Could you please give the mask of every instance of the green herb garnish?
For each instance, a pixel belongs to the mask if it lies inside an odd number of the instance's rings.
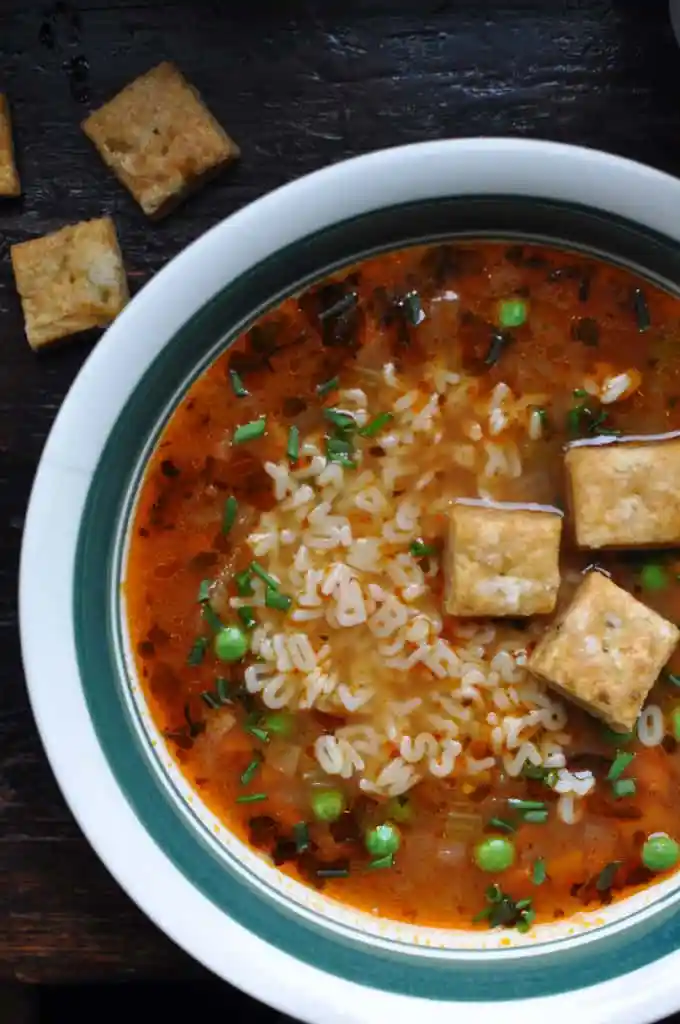
[[[523,299],[517,298],[501,300],[498,305],[498,322],[501,328],[513,328],[521,326],[526,322],[528,314],[528,308],[527,304]]]
[[[608,781],[614,782],[620,778],[625,770],[635,758],[635,754],[623,751],[618,751],[606,777]]]
[[[532,881],[534,885],[541,885],[547,879],[547,872],[544,859],[543,858],[538,858],[534,863],[532,873]]]
[[[250,393],[246,388],[241,377],[240,376],[237,371],[229,369],[229,375],[235,396],[241,398],[248,397]]]
[[[616,874],[622,863],[621,861],[614,861],[607,864],[600,873],[596,881],[595,886],[598,892],[605,892],[611,888],[615,879]]]
[[[210,589],[212,581],[208,579],[200,581],[199,589],[197,599],[198,603],[203,603],[208,601],[210,597]]]
[[[209,602],[205,602],[202,611],[202,617],[210,629],[214,632],[218,632],[223,628],[222,623],[219,617],[212,607]]]
[[[657,564],[650,563],[643,566],[640,575],[640,581],[643,589],[650,591],[657,591],[666,589],[670,581],[667,573],[664,567]]]
[[[515,825],[507,819],[496,817],[492,817],[488,823],[489,828],[508,833],[514,833],[516,829]]]
[[[319,396],[323,398],[333,391],[338,389],[339,385],[339,378],[336,376],[318,385],[316,391]]]
[[[297,823],[293,827],[293,835],[296,847],[296,850],[299,854],[305,852],[310,846],[310,839],[308,826],[306,822],[302,821]]]
[[[343,412],[337,409],[332,408],[323,410],[323,414],[326,420],[336,427],[343,431],[351,430],[355,430],[357,426],[355,419],[348,413]]]
[[[220,702],[211,692],[207,691],[203,691],[200,695],[205,704],[210,708],[214,710],[220,708]]]
[[[268,586],[265,595],[265,605],[270,608],[281,611],[288,611],[292,604],[292,598]]]
[[[419,539],[412,542],[409,549],[411,554],[415,557],[418,558],[436,555],[438,551],[437,545],[432,544],[426,544],[423,540]]]
[[[197,637],[192,645],[192,646],[187,657],[187,664],[192,667],[198,666],[204,659],[209,643],[208,638],[204,637]]]
[[[290,427],[287,445],[287,456],[291,462],[295,463],[299,460],[300,444],[300,432],[297,426],[294,425]]]
[[[383,428],[393,420],[393,414],[388,412],[384,412],[379,414],[357,432],[362,436],[372,438],[376,436]]]
[[[344,468],[355,469],[357,464],[354,460],[349,457],[345,452],[332,452],[328,451],[328,458],[330,462],[340,465]]]
[[[414,327],[418,326],[426,319],[426,315],[423,309],[420,297],[416,291],[412,290],[399,299],[397,303],[398,307],[402,309],[405,317],[409,324]]]
[[[251,579],[251,569],[246,569],[239,572],[235,573],[234,578],[238,595],[242,597],[248,596],[252,596],[254,592]]]
[[[236,798],[236,803],[247,804],[261,802],[267,799],[267,794],[263,793],[255,793],[253,794],[245,794]]]
[[[261,757],[254,757],[243,772],[240,777],[241,784],[248,785],[252,780],[261,765]]]
[[[665,677],[668,682],[674,686],[680,688],[680,675],[668,672]]]
[[[618,779],[613,782],[612,789],[615,797],[618,798],[627,797],[635,795],[636,789],[636,784],[634,779],[627,778],[625,779]]]
[[[248,442],[260,438],[265,434],[266,428],[266,417],[261,417],[260,419],[238,426],[234,432],[232,440],[233,445]]]
[[[254,613],[254,609],[249,606],[244,606],[237,609],[237,613],[246,629],[254,629],[257,625],[257,620]]]
[[[505,349],[512,340],[511,336],[507,333],[494,328],[491,334],[491,343],[486,357],[484,361],[485,365],[490,366],[494,365],[499,359]]]
[[[636,288],[633,293],[633,304],[639,333],[643,333],[647,331],[651,325],[651,319],[646,297],[642,289]]]
[[[268,587],[273,590],[278,590],[279,586],[278,582],[273,577],[268,574],[260,564],[255,561],[252,561],[250,567],[250,571],[261,579],[266,585]]]
[[[523,821],[528,824],[542,824],[547,822],[548,818],[548,810],[530,810],[523,813]]]
[[[542,811],[546,809],[546,803],[543,801],[536,801],[512,798],[511,797],[508,801],[509,806],[518,811]]]
[[[349,868],[339,868],[341,867],[334,868],[328,867],[330,868],[318,868],[315,875],[319,878],[326,878],[330,879],[335,878],[348,878],[350,873]]]
[[[222,531],[223,535],[227,535],[231,530],[236,520],[238,509],[238,504],[237,500],[234,496],[230,496],[225,502],[223,510],[222,523]]]

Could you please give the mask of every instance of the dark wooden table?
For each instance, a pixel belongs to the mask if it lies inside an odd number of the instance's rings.
[[[537,136],[601,147],[680,174],[680,53],[670,32],[666,0],[250,0],[244,4],[221,0],[86,0],[49,6],[31,0],[0,0],[0,88],[12,98],[24,198],[0,203],[0,856],[0,978],[45,982],[198,977],[202,972],[143,917],[115,884],[87,846],[61,798],[39,743],[27,703],[17,635],[16,579],[23,518],[32,477],[53,418],[90,346],[82,343],[36,357],[26,344],[6,246],[103,212],[114,215],[134,287],[140,287],[164,263],[216,221],[281,183],[331,162],[381,146],[447,136],[493,134]],[[244,151],[242,163],[159,225],[151,225],[101,163],[78,127],[83,114],[165,57],[176,60]]]

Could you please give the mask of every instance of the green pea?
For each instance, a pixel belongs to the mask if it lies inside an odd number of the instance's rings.
[[[515,298],[503,300],[498,304],[498,320],[501,327],[507,328],[518,327],[525,323],[528,313],[528,309],[527,304],[524,300]]]
[[[398,851],[401,843],[401,836],[397,826],[390,822],[386,822],[368,830],[365,835],[364,841],[367,850],[374,858],[380,858],[393,855]]]
[[[311,801],[313,813],[317,820],[325,822],[332,822],[337,820],[341,816],[345,809],[346,805],[344,794],[339,790],[333,789],[314,791]]]
[[[293,715],[285,712],[266,714],[263,721],[263,728],[273,735],[283,738],[288,738],[292,735],[294,730],[295,720]]]
[[[244,631],[236,625],[223,627],[214,637],[214,651],[216,656],[220,661],[229,662],[235,662],[241,660],[248,650],[248,640]]]
[[[413,808],[411,803],[406,796],[393,798],[387,803],[386,808],[388,818],[398,823],[405,823],[411,821],[413,817]]]
[[[640,580],[642,587],[646,590],[653,591],[662,590],[666,588],[669,582],[667,573],[663,566],[655,564],[646,564],[641,571]]]
[[[649,837],[642,847],[642,860],[645,866],[652,872],[665,872],[675,867],[680,859],[680,844],[663,832]]]
[[[494,873],[504,871],[513,865],[515,857],[515,849],[511,840],[503,836],[491,836],[478,843],[474,849],[474,859],[477,865],[482,871]]]

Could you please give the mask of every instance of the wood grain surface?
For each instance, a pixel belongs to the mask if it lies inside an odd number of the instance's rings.
[[[82,342],[36,357],[26,344],[7,251],[8,246],[80,219],[108,213],[115,218],[133,287],[138,288],[188,243],[220,219],[268,190],[325,164],[381,146],[456,135],[506,134],[549,138],[600,147],[680,174],[680,59],[663,0],[343,0],[250,0],[243,4],[203,0],[93,0],[48,6],[28,0],[0,0],[0,89],[11,96],[24,197],[0,202],[0,839],[0,977],[37,981],[198,977],[201,970],[167,940],[132,905],[91,852],[60,795],[40,746],[26,697],[17,632],[16,587],[22,524],[31,482],[49,427],[92,342]],[[243,161],[159,225],[151,224],[105,168],[78,127],[84,114],[161,59],[175,59],[243,150]]]

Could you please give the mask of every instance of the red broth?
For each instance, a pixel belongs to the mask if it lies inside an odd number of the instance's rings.
[[[271,311],[200,377],[175,411],[149,463],[136,512],[126,580],[129,625],[146,699],[183,773],[225,825],[292,876],[364,911],[421,925],[482,928],[556,920],[630,894],[656,878],[642,861],[641,848],[658,831],[680,839],[680,756],[673,726],[680,692],[673,684],[676,655],[647,699],[663,715],[663,733],[652,746],[613,736],[600,722],[553,695],[547,698],[564,722],[551,732],[527,722],[521,742],[562,753],[568,771],[593,774],[591,792],[566,803],[554,790],[557,768],[506,769],[513,751],[493,749],[493,728],[509,714],[531,714],[533,693],[547,694],[522,668],[547,619],[457,620],[443,613],[443,562],[449,503],[458,497],[567,506],[563,446],[576,436],[657,434],[680,429],[680,301],[623,269],[554,248],[483,243],[415,248],[367,260]],[[680,621],[680,559],[677,552],[620,551],[596,556],[615,582],[674,622]],[[358,582],[368,619],[394,589],[414,609],[402,647],[370,631],[364,620],[352,627],[326,614],[331,566]],[[472,674],[467,696],[410,654],[428,637],[459,656]],[[568,513],[561,550],[561,608],[594,557],[573,547]],[[506,838],[515,853],[511,867],[483,872],[475,861],[474,848],[491,835]],[[635,793],[618,798],[607,778],[618,749],[636,755],[623,774],[635,780]],[[226,653],[237,656],[243,638],[257,650],[234,662],[215,657],[215,630],[236,625]],[[630,387],[618,401],[603,406],[597,398],[606,380],[627,372]],[[295,558],[317,528],[336,545]],[[249,569],[253,561],[280,584],[271,608],[271,588]],[[330,484],[312,473],[331,450]],[[317,515],[322,527],[310,525],[309,514],[327,495],[332,499]],[[519,322],[503,329],[499,304],[509,299],[504,315]],[[335,506],[343,510],[334,531],[326,519]],[[516,806],[511,800],[530,801],[538,816]],[[352,544],[336,541],[348,523]],[[428,750],[414,761],[418,736]],[[255,423],[241,442],[236,428]],[[280,596],[289,577],[298,585]]]

